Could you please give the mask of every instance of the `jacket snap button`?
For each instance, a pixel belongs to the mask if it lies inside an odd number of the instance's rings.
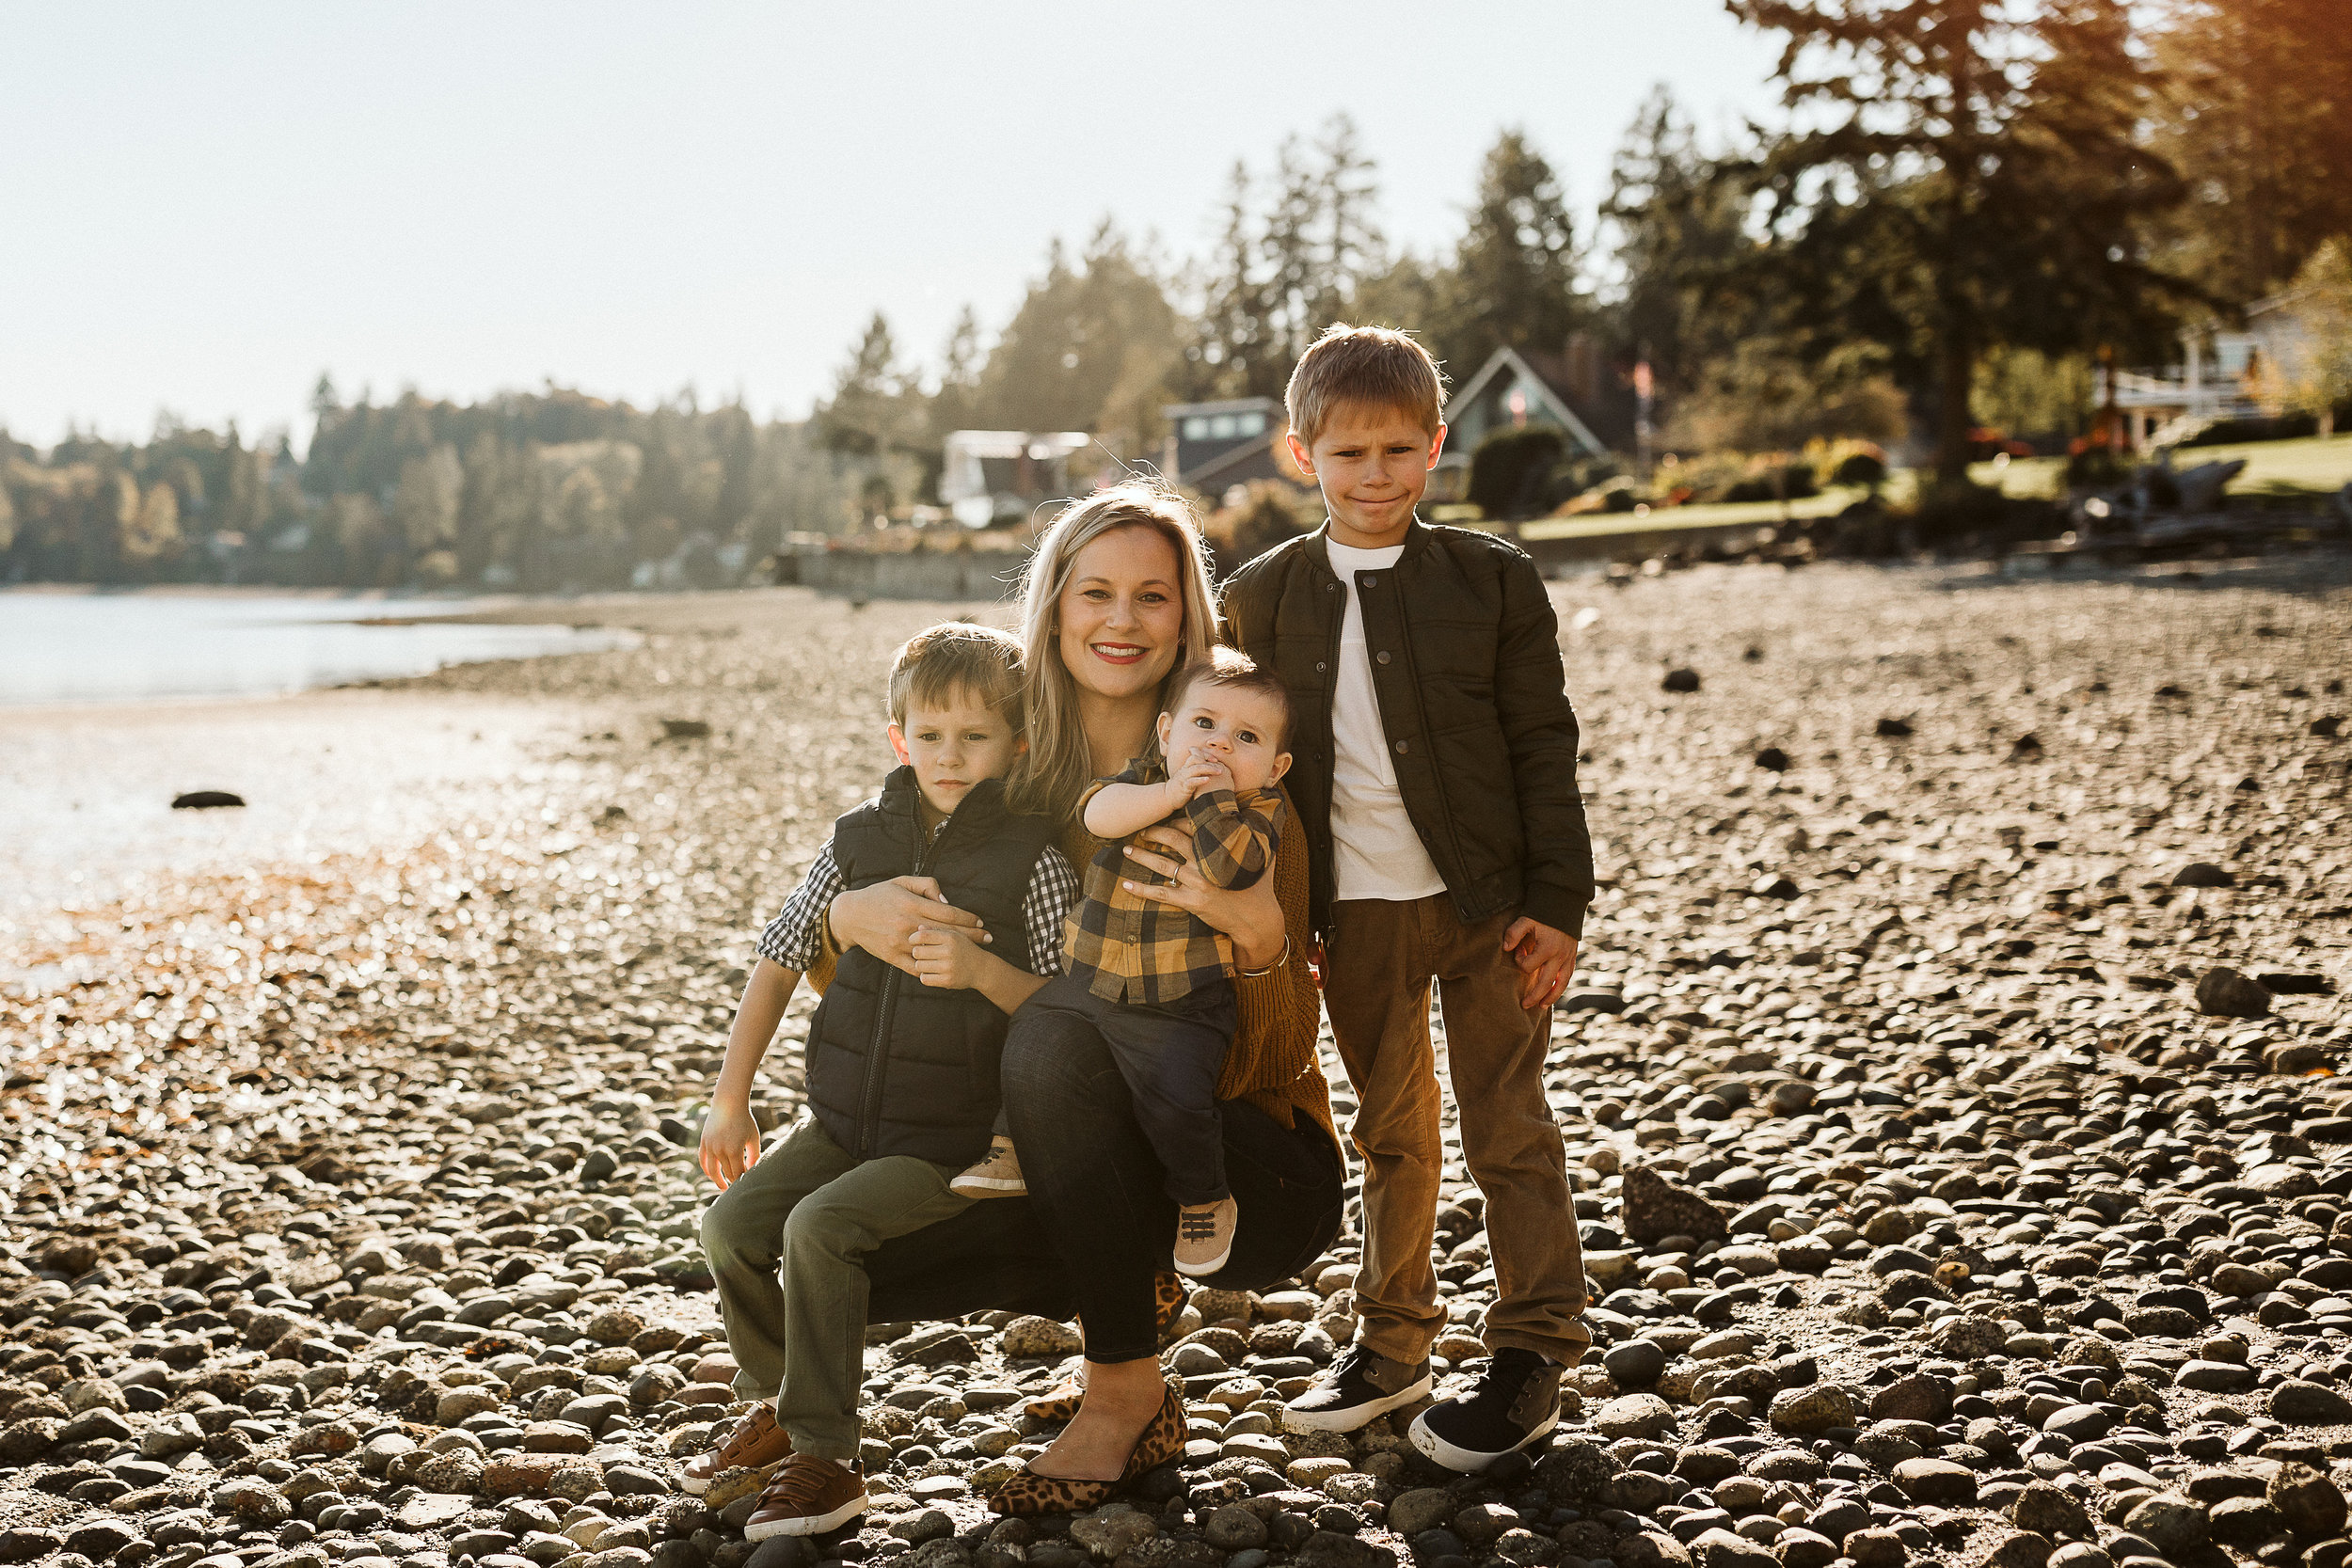
[[[1315,667],[1317,673],[1326,673],[1327,665],[1325,661],[1318,661]]]
[[[1400,754],[1409,753],[1408,742],[1399,741],[1395,743],[1395,751]]]
[[[1375,586],[1377,579],[1376,575],[1368,574],[1360,579],[1363,586],[1368,587]]]
[[[1391,662],[1391,654],[1386,651],[1381,651],[1376,656],[1378,664],[1386,665]]]

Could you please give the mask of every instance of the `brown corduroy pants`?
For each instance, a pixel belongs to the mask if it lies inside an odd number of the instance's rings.
[[[1432,983],[1438,987],[1465,1162],[1481,1191],[1498,1298],[1486,1315],[1484,1340],[1489,1352],[1518,1346],[1573,1367],[1590,1345],[1583,1271],[1561,1136],[1542,1084],[1551,1010],[1522,1010],[1518,1002],[1518,969],[1502,946],[1508,914],[1465,926],[1444,893],[1410,901],[1348,900],[1333,905],[1327,933],[1323,1001],[1359,1106],[1349,1131],[1364,1161],[1364,1249],[1355,1289],[1359,1340],[1383,1356],[1410,1363],[1423,1358],[1444,1324],[1431,1253],[1443,1161],[1441,1101],[1428,1016]]]

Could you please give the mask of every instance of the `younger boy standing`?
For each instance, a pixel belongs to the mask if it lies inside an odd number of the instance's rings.
[[[1411,1440],[1437,1463],[1470,1472],[1538,1441],[1558,1423],[1558,1376],[1589,1348],[1584,1278],[1561,1139],[1542,1079],[1552,1004],[1567,984],[1593,885],[1590,847],[1576,776],[1578,725],[1566,695],[1554,611],[1532,560],[1504,540],[1473,531],[1423,526],[1414,513],[1444,443],[1438,368],[1419,343],[1399,331],[1333,325],[1301,358],[1288,387],[1291,454],[1322,489],[1327,524],[1249,562],[1227,585],[1224,607],[1235,641],[1290,689],[1295,721],[1291,792],[1311,845],[1325,1006],[1359,1105],[1350,1132],[1365,1160],[1363,1259],[1355,1285],[1359,1338],[1284,1413],[1292,1430],[1350,1431],[1430,1391],[1429,1349],[1445,1322],[1430,1256],[1443,1158],[1428,996],[1438,987],[1465,1161],[1481,1190],[1498,1293],[1483,1330],[1490,1357],[1467,1391],[1431,1406],[1411,1425]]]

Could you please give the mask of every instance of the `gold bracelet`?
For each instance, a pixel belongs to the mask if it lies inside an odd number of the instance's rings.
[[[1258,970],[1237,971],[1238,977],[1248,978],[1263,977],[1285,965],[1291,953],[1291,940],[1286,932],[1282,951],[1276,960]]]

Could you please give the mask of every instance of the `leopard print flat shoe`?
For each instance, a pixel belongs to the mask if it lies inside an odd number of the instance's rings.
[[[1188,1303],[1189,1291],[1182,1276],[1168,1270],[1156,1274],[1153,1280],[1155,1327],[1160,1347],[1164,1349],[1176,1338],[1176,1323]],[[1025,1414],[1042,1421],[1066,1422],[1073,1418],[1083,1398],[1084,1385],[1082,1377],[1068,1377],[1056,1384],[1048,1392],[1024,1404]],[[1083,1321],[1077,1321],[1083,1333]]]
[[[1025,1403],[1024,1409],[1025,1414],[1039,1420],[1066,1423],[1074,1417],[1084,1396],[1084,1384],[1076,1377],[1063,1379],[1043,1395]]]
[[[1176,1338],[1176,1323],[1188,1303],[1188,1289],[1183,1276],[1172,1271],[1162,1271],[1155,1274],[1153,1281],[1155,1319],[1159,1346],[1164,1349]]]
[[[989,1506],[1004,1516],[1031,1516],[1091,1510],[1153,1469],[1182,1454],[1189,1435],[1181,1387],[1171,1383],[1165,1386],[1163,1402],[1138,1439],[1119,1479],[1108,1481],[1041,1476],[1025,1466],[988,1499]]]

